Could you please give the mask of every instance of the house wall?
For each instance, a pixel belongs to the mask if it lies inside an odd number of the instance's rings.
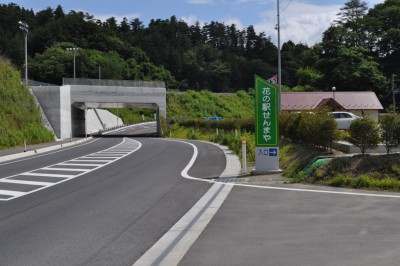
[[[378,113],[379,114],[378,110],[344,110],[344,111],[353,113],[354,114],[361,117],[370,118],[377,123],[378,123],[379,119]],[[283,113],[299,112],[302,110],[282,110]],[[311,112],[313,111],[311,110],[310,110]],[[363,114],[364,112],[364,116]]]
[[[353,113],[358,116],[366,118],[369,118],[373,120],[378,123],[379,116],[377,115],[379,114],[378,110],[346,110],[349,112]]]

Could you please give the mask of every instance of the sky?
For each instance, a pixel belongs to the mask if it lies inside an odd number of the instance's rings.
[[[257,33],[264,32],[276,45],[278,33],[275,29],[277,22],[277,6],[278,0],[114,0],[110,1],[104,0],[16,0],[8,1],[0,0],[0,4],[7,4],[12,2],[27,9],[32,9],[36,12],[50,7],[54,9],[60,4],[66,14],[71,10],[86,12],[103,21],[113,16],[120,22],[125,16],[129,21],[137,17],[147,26],[151,19],[168,19],[173,15],[191,25],[198,21],[202,24],[216,21],[228,25],[235,24],[240,30],[253,25]],[[302,43],[311,46],[321,41],[323,33],[335,19],[336,15],[348,0],[279,0],[280,29],[281,43],[291,40],[295,43]],[[384,0],[365,0],[370,8],[379,3],[383,4]]]

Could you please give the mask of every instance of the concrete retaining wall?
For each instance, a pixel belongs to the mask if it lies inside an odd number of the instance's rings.
[[[86,113],[87,108],[151,108],[157,111],[157,128],[158,134],[161,134],[161,129],[160,116],[166,117],[166,89],[161,87],[131,87],[107,86],[70,85],[59,86],[35,86],[31,87],[35,94],[58,138],[63,139],[73,136],[83,136],[90,133],[88,129]],[[122,121],[107,115],[102,123],[109,127],[115,126],[117,123],[122,125]]]

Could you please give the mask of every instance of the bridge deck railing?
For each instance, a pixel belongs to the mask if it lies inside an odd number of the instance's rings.
[[[161,87],[165,87],[165,83],[160,81],[145,81],[123,80],[119,80],[97,79],[93,79],[75,78],[77,79],[71,78],[63,78],[63,85],[80,85],[101,86],[109,86],[130,87],[147,87],[152,88],[156,87],[160,88]]]

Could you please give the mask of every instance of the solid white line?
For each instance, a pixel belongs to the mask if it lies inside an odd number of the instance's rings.
[[[4,190],[0,190],[0,194],[3,195],[11,196],[15,197],[20,196],[27,194],[24,192],[16,191]]]
[[[19,177],[20,175],[27,176],[37,176],[54,177],[71,178],[76,177],[76,175],[55,174],[51,174],[37,173],[25,172],[27,173],[18,174]],[[39,168],[38,170],[40,170]]]
[[[89,155],[92,156],[117,156],[127,154],[128,152],[121,153],[111,152],[99,152],[101,153],[96,153]]]
[[[351,192],[339,191],[319,190],[308,189],[292,188],[278,187],[267,186],[257,185],[243,184],[239,184],[235,183],[234,186],[248,187],[255,188],[267,189],[276,190],[292,191],[299,192],[309,192],[314,193],[333,194],[341,195],[360,196],[368,196],[372,197],[391,198],[400,198],[400,195],[377,194],[371,193],[365,193]]]
[[[48,186],[54,185],[54,183],[48,182],[33,181],[23,180],[5,179],[1,179],[0,182],[3,183],[9,183],[18,184],[31,185]]]
[[[89,158],[98,159],[104,159],[108,158],[112,159],[119,158],[122,156],[96,156],[90,155],[92,156],[87,156],[83,157],[86,158],[91,159]]]
[[[100,162],[107,163],[112,161],[114,160],[82,160],[78,158],[78,159],[69,160],[72,162]]]
[[[42,170],[46,170],[63,171],[72,171],[87,172],[91,170],[93,169],[85,169],[79,168],[81,169],[73,168],[59,168],[53,167],[55,168],[46,167],[44,168],[39,169]]]
[[[198,238],[220,207],[232,189],[234,184],[215,183],[197,203],[163,236],[137,261],[133,264],[134,266],[143,265],[177,265],[193,244]],[[213,183],[213,181],[201,179],[189,176],[188,171],[193,165],[198,155],[198,150],[196,146],[190,143],[182,141],[178,141],[193,146],[193,155],[187,166],[181,172],[182,177],[193,180],[201,180],[201,181]],[[224,172],[228,171],[228,165]]]
[[[68,163],[69,161],[68,162],[57,164],[58,165],[73,166],[92,166],[96,167],[104,165],[102,164],[82,164],[72,163]]]

